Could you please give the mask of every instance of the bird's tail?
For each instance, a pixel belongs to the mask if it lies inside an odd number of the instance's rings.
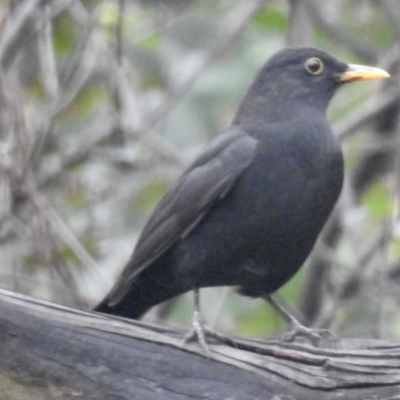
[[[153,306],[145,304],[138,299],[133,299],[127,294],[121,301],[115,304],[110,304],[110,300],[108,296],[99,303],[94,309],[95,311],[107,314],[114,315],[134,319],[138,319],[149,310]]]
[[[165,285],[162,280],[149,279],[145,279],[145,277],[140,276],[138,280],[134,282],[125,295],[117,302],[114,304],[108,296],[97,305],[93,310],[103,313],[134,319],[138,319],[151,308],[184,292],[185,291],[169,285]]]

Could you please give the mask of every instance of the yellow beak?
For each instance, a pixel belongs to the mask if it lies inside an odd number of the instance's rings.
[[[385,71],[383,69],[361,65],[353,64],[349,64],[347,70],[339,75],[339,80],[342,82],[346,82],[358,80],[370,80],[381,79],[390,77],[390,75]]]

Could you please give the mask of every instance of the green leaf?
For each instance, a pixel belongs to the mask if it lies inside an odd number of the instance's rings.
[[[392,205],[390,194],[387,187],[382,180],[379,180],[366,191],[362,198],[363,203],[369,212],[371,216],[380,219],[385,218],[391,213]]]
[[[153,210],[156,205],[166,190],[166,183],[158,179],[155,179],[148,182],[144,187],[141,193],[138,197],[138,207],[142,212],[148,213]]]
[[[285,32],[288,26],[288,21],[286,16],[279,7],[274,4],[270,4],[265,7],[256,15],[254,19],[255,23],[263,28],[268,29],[272,29],[281,32]]]
[[[99,103],[106,99],[106,92],[102,87],[98,86],[87,86],[82,89],[77,95],[73,102],[59,112],[60,117],[71,117],[71,114],[74,114],[73,117],[88,117],[93,110],[99,105]]]
[[[241,334],[252,337],[256,337],[269,336],[275,332],[278,329],[282,327],[283,323],[280,317],[276,313],[276,312],[269,307],[264,300],[260,300],[255,311],[246,313],[241,315],[237,318],[237,322],[239,334]]]
[[[148,50],[153,50],[155,49],[162,44],[162,36],[156,32],[151,32],[153,33],[149,34],[138,40],[137,45],[142,48]]]
[[[71,53],[80,37],[82,33],[82,29],[78,26],[72,18],[70,14],[64,13],[57,18],[56,18],[54,26],[53,43],[54,48],[57,53],[67,55]]]

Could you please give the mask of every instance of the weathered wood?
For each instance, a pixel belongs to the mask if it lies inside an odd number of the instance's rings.
[[[211,344],[212,356],[208,359],[196,343],[180,348],[182,333],[161,327],[84,312],[0,290],[0,399],[26,400],[61,399],[94,399],[99,400],[128,399],[175,400],[194,399],[284,400],[383,399],[400,399],[400,341],[333,340],[317,347],[307,344],[288,344],[276,340],[262,341],[238,340],[238,348],[220,344]]]

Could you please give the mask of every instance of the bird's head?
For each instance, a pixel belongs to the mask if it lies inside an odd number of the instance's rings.
[[[338,88],[345,83],[358,80],[371,80],[389,77],[388,73],[381,69],[372,67],[344,63],[326,52],[313,48],[295,48],[282,50],[269,59],[257,76],[250,88],[238,112],[235,123],[244,119],[248,121],[261,119],[267,122],[274,122],[288,119],[297,112],[302,113],[304,109],[310,107],[315,111],[324,113],[332,97]]]

